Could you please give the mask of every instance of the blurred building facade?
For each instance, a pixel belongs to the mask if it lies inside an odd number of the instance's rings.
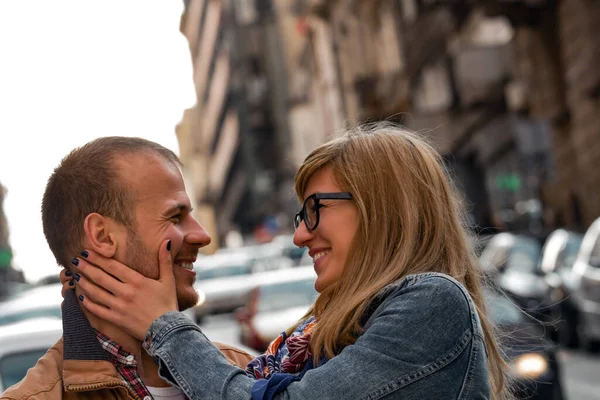
[[[594,166],[600,155],[600,3],[592,0],[490,0],[481,2],[425,0],[189,0],[182,21],[182,31],[189,40],[199,104],[186,112],[178,131],[181,150],[200,210],[208,210],[202,221],[214,220],[217,234],[222,236],[232,225],[250,227],[272,214],[292,215],[297,204],[291,191],[293,173],[309,150],[345,126],[366,121],[393,120],[425,134],[446,158],[468,202],[473,223],[480,227],[516,228],[536,231],[561,226],[582,230],[600,215],[600,171]]]
[[[315,75],[308,23],[295,1],[251,1],[185,0],[185,11],[182,17],[181,30],[188,40],[194,69],[197,103],[195,107],[186,111],[177,131],[187,181],[197,204],[197,216],[217,240],[226,236],[231,229],[237,229],[248,235],[255,227],[265,225],[292,226],[291,217],[298,207],[293,191],[293,177],[297,167],[309,150],[324,141],[324,132],[343,128],[343,115],[338,103],[341,99],[337,87],[337,73],[330,69]],[[219,246],[216,240],[211,248]]]

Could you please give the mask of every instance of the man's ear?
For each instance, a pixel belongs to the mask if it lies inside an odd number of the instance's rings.
[[[112,258],[116,253],[119,241],[118,238],[121,233],[117,224],[112,220],[97,213],[91,213],[84,219],[84,224],[85,240],[91,249],[108,258]]]

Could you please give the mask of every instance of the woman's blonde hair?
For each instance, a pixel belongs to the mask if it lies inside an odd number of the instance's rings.
[[[487,317],[482,291],[481,276],[473,248],[465,227],[460,199],[445,168],[441,156],[418,135],[389,124],[380,124],[358,127],[346,131],[343,135],[320,146],[309,154],[297,173],[295,180],[295,192],[301,200],[312,174],[326,166],[332,168],[336,182],[342,191],[351,192],[359,215],[359,225],[348,255],[340,281],[324,289],[307,315],[315,314],[318,323],[310,341],[315,361],[325,354],[330,359],[344,347],[354,343],[360,330],[361,318],[372,298],[385,286],[410,274],[434,271],[450,275],[466,287],[474,301],[483,326],[489,367],[489,378],[494,400],[510,398],[506,383],[508,367],[495,340],[494,329]]]

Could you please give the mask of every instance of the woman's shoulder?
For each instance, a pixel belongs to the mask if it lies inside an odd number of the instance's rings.
[[[368,316],[365,326],[375,317],[382,313],[404,313],[408,311],[426,316],[434,317],[441,322],[448,319],[453,319],[454,326],[458,321],[466,328],[470,328],[481,335],[481,328],[475,305],[468,291],[460,282],[448,275],[434,272],[409,275],[384,287],[376,296],[369,307]]]
[[[425,273],[413,274],[405,276],[399,280],[389,284],[381,289],[376,296],[385,298],[401,295],[407,293],[415,293],[418,295],[429,297],[435,297],[448,296],[447,300],[454,299],[467,305],[471,308],[472,304],[472,300],[468,291],[462,284],[452,277],[446,274],[435,272],[427,272]]]

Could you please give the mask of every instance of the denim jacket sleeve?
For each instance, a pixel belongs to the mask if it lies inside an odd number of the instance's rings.
[[[401,399],[405,400],[424,399],[490,399],[487,362],[479,320],[471,299],[464,288],[453,279],[441,274],[420,274],[408,277],[384,289],[382,298],[365,325],[364,333],[355,342],[325,364],[307,372],[301,380],[292,383],[278,396],[282,399]],[[252,387],[256,381],[246,375],[242,369],[231,366],[194,323],[174,312],[163,315],[154,322],[149,331],[145,346],[148,352],[158,363],[161,376],[182,389],[190,399],[249,399]]]

